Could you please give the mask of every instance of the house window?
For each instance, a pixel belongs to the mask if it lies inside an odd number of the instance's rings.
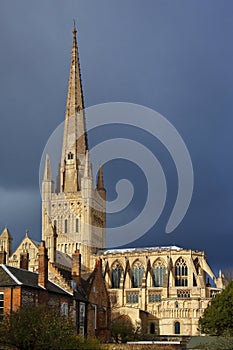
[[[94,329],[97,329],[97,305],[94,305]]]
[[[68,220],[66,219],[64,223],[65,225],[65,233],[69,232],[68,231]]]
[[[120,288],[120,281],[122,273],[123,270],[121,265],[117,262],[116,261],[113,265],[111,274],[112,288]]]
[[[68,316],[68,303],[66,302],[62,302],[61,305],[61,315],[66,316]]]
[[[188,284],[188,278],[187,280],[188,273],[188,269],[185,261],[183,258],[179,258],[176,263],[175,266],[175,286],[187,286]]]
[[[164,281],[167,271],[167,269],[163,261],[159,260],[158,260],[154,263],[153,268],[153,286],[156,287],[162,287],[164,285]]]
[[[79,329],[79,334],[84,337],[84,326],[80,326]]]
[[[139,301],[139,294],[136,292],[127,292],[126,297],[126,302],[131,304],[132,303],[138,303]]]
[[[155,293],[150,293],[149,296],[149,303],[158,302],[162,301],[161,300],[161,294]]]
[[[180,322],[175,322],[174,327],[174,333],[176,334],[180,334]]]
[[[4,311],[4,294],[2,293],[0,293],[0,320],[2,318]]]
[[[144,273],[144,268],[141,262],[140,261],[136,261],[133,266],[132,271],[132,288],[137,288],[142,286],[142,280]]]
[[[150,325],[150,334],[154,334],[155,332],[155,325],[156,324],[152,323]]]
[[[81,303],[80,301],[79,310],[79,321],[80,323],[84,323],[85,321],[85,303]]]
[[[76,233],[79,232],[79,221],[76,217]]]

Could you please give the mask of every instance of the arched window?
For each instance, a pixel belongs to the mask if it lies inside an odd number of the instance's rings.
[[[141,262],[140,261],[136,261],[133,265],[132,270],[132,288],[137,288],[142,286],[142,279],[144,274],[144,270],[145,270]]]
[[[174,325],[174,333],[176,334],[180,334],[180,322],[175,322]]]
[[[175,286],[187,286],[188,284],[188,277],[187,279],[188,273],[188,268],[184,259],[180,257],[177,261],[175,265]]]
[[[65,253],[68,253],[68,245],[66,243],[64,247],[65,249]]]
[[[66,234],[68,231],[68,220],[66,219],[64,223],[64,227],[65,225],[64,230]]]
[[[167,271],[167,269],[164,262],[160,260],[157,260],[153,265],[153,269],[152,267],[153,273],[153,287],[161,287],[164,285],[164,281]]]
[[[119,262],[115,262],[112,267],[111,276],[112,288],[120,288],[120,281],[123,269],[121,265],[120,266]]]

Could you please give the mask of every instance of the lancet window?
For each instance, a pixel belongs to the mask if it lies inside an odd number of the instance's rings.
[[[160,260],[157,260],[153,265],[152,269],[153,271],[153,287],[162,287],[164,284],[165,277],[167,273],[167,269],[164,262]]]
[[[188,277],[187,279],[188,273],[188,268],[186,263],[184,259],[183,258],[179,258],[176,263],[175,266],[175,286],[187,286],[188,284]]]
[[[120,288],[120,281],[123,270],[123,269],[119,262],[116,261],[113,265],[112,267],[111,276],[112,288]]]
[[[137,288],[142,286],[142,280],[144,273],[145,270],[141,262],[139,261],[137,261],[133,264],[132,269],[132,288]]]

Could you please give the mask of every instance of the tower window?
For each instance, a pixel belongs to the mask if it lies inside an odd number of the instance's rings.
[[[79,232],[79,221],[76,217],[76,232]]]
[[[72,160],[73,158],[73,154],[74,153],[70,152],[68,154],[68,160]]]
[[[64,230],[66,234],[68,231],[68,220],[66,219],[64,223],[65,227]]]

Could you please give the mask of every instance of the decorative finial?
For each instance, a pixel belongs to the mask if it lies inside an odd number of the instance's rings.
[[[26,231],[26,237],[28,237],[29,230],[27,228]]]
[[[73,33],[75,36],[77,31],[76,28],[76,23],[74,18],[73,21],[74,24],[73,29]]]

